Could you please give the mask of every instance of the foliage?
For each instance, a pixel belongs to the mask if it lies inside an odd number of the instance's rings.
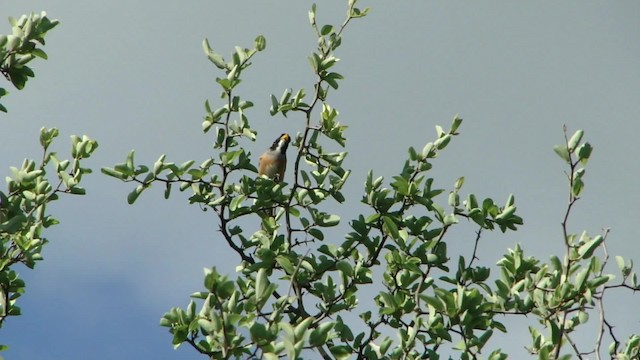
[[[97,142],[87,137],[71,136],[71,160],[60,159],[56,152],[50,150],[53,140],[60,134],[57,128],[48,129],[42,128],[40,132],[40,144],[43,150],[43,154],[40,160],[25,159],[20,167],[11,167],[11,177],[6,177],[7,185],[7,192],[0,191],[0,328],[8,317],[20,315],[21,311],[16,302],[25,293],[25,283],[20,277],[16,269],[19,263],[33,270],[37,261],[42,260],[42,248],[48,241],[43,235],[43,230],[59,223],[47,210],[48,205],[59,198],[60,194],[85,195],[85,189],[80,186],[83,175],[90,173],[90,169],[82,167],[82,160],[91,156],[98,146]],[[33,72],[26,64],[35,57],[47,58],[46,52],[36,47],[38,42],[44,46],[44,37],[47,32],[58,24],[57,20],[50,21],[43,12],[39,15],[24,15],[17,20],[13,18],[9,19],[13,29],[13,35],[0,35],[0,56],[2,60],[0,72],[19,89],[23,88],[28,78],[34,76]],[[0,88],[0,97],[6,94],[5,90]],[[0,350],[6,350],[6,345],[0,345]],[[7,112],[5,108],[0,104],[0,110]]]
[[[197,165],[193,159],[177,166],[163,155],[151,166],[135,165],[133,150],[123,163],[101,170],[108,175],[137,185],[127,198],[130,204],[155,183],[163,184],[167,198],[174,186],[190,193],[189,202],[214,211],[222,238],[240,259],[233,279],[214,267],[205,271],[204,290],[193,294],[187,309],[173,308],[159,322],[170,330],[176,347],[186,343],[210,359],[247,358],[303,358],[313,351],[327,359],[438,358],[456,352],[463,359],[504,359],[508,356],[491,341],[495,332],[508,332],[501,318],[526,316],[538,322],[530,327],[532,340],[529,351],[540,359],[582,358],[591,353],[598,357],[606,336],[612,340],[608,353],[619,359],[638,358],[640,336],[631,335],[624,348],[604,315],[604,295],[612,288],[640,289],[631,263],[617,257],[623,280],[614,283],[614,276],[604,272],[609,259],[605,247],[606,232],[595,237],[570,233],[567,220],[584,187],[584,169],[593,149],[580,130],[554,149],[569,166],[569,202],[563,222],[564,258],[555,256],[547,263],[526,255],[519,245],[507,251],[497,265],[499,274],[491,274],[492,267],[481,265],[475,254],[484,232],[499,230],[504,233],[517,230],[522,223],[512,194],[503,203],[461,192],[465,180],[461,176],[449,191],[439,188],[429,174],[434,160],[458,134],[462,119],[456,116],[449,129],[436,126],[436,138],[419,150],[411,148],[399,174],[385,187],[385,180],[370,171],[365,181],[362,201],[369,210],[349,221],[350,230],[342,241],[331,241],[342,217],[325,211],[328,202],[346,203],[341,191],[351,172],[343,168],[346,126],[337,121],[338,111],[329,105],[328,96],[338,88],[343,76],[335,71],[335,51],[341,46],[343,32],[351,20],[365,16],[368,9],[360,10],[350,0],[346,20],[339,26],[317,24],[315,4],[308,15],[317,39],[317,49],[308,59],[317,78],[309,91],[288,89],[279,98],[272,94],[270,114],[288,116],[301,121],[301,129],[293,140],[294,156],[290,158],[291,184],[255,176],[256,169],[241,142],[257,139],[245,112],[254,105],[236,93],[243,72],[250,66],[249,60],[266,46],[265,38],[258,36],[252,49],[237,48],[228,62],[204,40],[206,57],[225,74],[216,80],[222,90],[223,105],[215,109],[206,101],[203,132],[215,131],[214,147],[219,153]],[[476,228],[472,256],[451,259],[447,234],[462,221]],[[581,350],[572,338],[593,312],[601,314],[594,348]],[[362,295],[368,290],[379,291],[371,300]],[[361,309],[373,301],[376,311]],[[253,222],[257,231],[244,230]]]
[[[85,195],[85,189],[80,186],[83,175],[91,173],[90,169],[82,167],[82,160],[91,156],[98,146],[97,142],[86,137],[71,136],[71,160],[61,160],[56,153],[50,150],[50,146],[59,133],[57,128],[48,129],[42,128],[40,135],[40,143],[43,149],[43,155],[40,161],[25,159],[20,167],[11,167],[12,176],[7,178],[7,193],[0,191],[0,328],[8,316],[20,315],[20,309],[15,303],[25,290],[25,284],[15,269],[15,264],[21,264],[33,269],[37,261],[42,260],[42,247],[49,242],[42,234],[44,229],[59,223],[47,210],[48,205],[59,198],[59,194]],[[54,176],[48,176],[53,172]]]
[[[45,45],[45,36],[49,30],[59,24],[58,20],[50,20],[43,11],[39,14],[22,15],[17,21],[14,17],[9,17],[9,21],[12,27],[12,34],[6,35],[0,34],[0,73],[19,90],[23,89],[29,77],[34,77],[34,72],[27,64],[37,57],[47,60],[47,54],[37,44]],[[8,94],[4,88],[0,88],[0,98]],[[7,112],[7,110],[0,102],[0,111]]]

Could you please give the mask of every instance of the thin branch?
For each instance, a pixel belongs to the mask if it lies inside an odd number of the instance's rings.
[[[477,232],[476,231],[476,236],[475,240],[474,247],[472,255],[471,260],[469,263],[468,268],[471,268],[472,265],[475,260],[479,260],[480,259],[476,256],[478,247],[482,232],[483,228],[481,226]]]
[[[577,357],[582,360],[583,358],[584,360],[583,355],[587,355],[582,353],[581,353],[577,346],[573,340],[569,335],[570,334],[565,334],[565,337],[568,343],[570,344],[574,351]]]
[[[565,144],[568,152],[570,169],[569,178],[569,202],[561,224],[564,241],[565,242],[567,263],[564,271],[566,280],[567,278],[568,280],[573,261],[570,256],[571,252],[571,245],[569,241],[568,226],[567,226],[569,217],[573,206],[578,199],[573,193],[573,189],[575,169],[578,163],[579,162],[574,162],[569,147],[569,140],[567,134],[567,129],[566,125],[563,125]],[[556,344],[554,358],[557,359],[560,357],[560,353],[562,346],[562,340],[565,333],[565,325],[568,313],[563,310],[562,315],[557,317],[560,323],[558,344]]]

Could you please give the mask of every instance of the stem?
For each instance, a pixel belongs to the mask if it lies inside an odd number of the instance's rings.
[[[570,274],[570,269],[574,261],[571,258],[571,249],[572,245],[570,242],[570,236],[568,232],[568,221],[573,206],[578,199],[573,193],[573,185],[575,180],[574,175],[578,162],[573,160],[573,158],[569,148],[569,140],[567,136],[567,129],[565,124],[563,128],[566,148],[569,154],[569,158],[570,172],[568,176],[569,180],[569,202],[561,224],[566,250],[566,263],[564,271],[564,275],[565,281],[568,281]],[[557,345],[556,343],[554,358],[559,359],[565,330],[565,324],[567,320],[568,311],[562,311],[562,316],[558,315],[557,317],[560,323],[559,326],[559,340]]]

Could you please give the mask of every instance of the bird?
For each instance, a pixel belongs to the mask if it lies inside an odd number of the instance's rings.
[[[259,158],[258,171],[259,175],[268,177],[277,183],[283,182],[287,164],[286,151],[290,142],[290,136],[286,133],[282,133],[272,144]],[[270,209],[257,213],[262,217],[275,217],[275,208],[271,207]],[[266,231],[266,227],[264,223],[261,226],[264,231]]]
[[[268,150],[267,150],[260,156],[258,170],[259,175],[264,175],[271,179],[277,183],[283,181],[287,164],[286,151],[291,139],[288,133],[283,133],[275,140]]]

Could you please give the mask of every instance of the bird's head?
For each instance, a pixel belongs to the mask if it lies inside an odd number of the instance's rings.
[[[278,150],[282,153],[285,153],[291,140],[290,136],[286,133],[283,133],[274,141],[270,149],[273,150]]]

